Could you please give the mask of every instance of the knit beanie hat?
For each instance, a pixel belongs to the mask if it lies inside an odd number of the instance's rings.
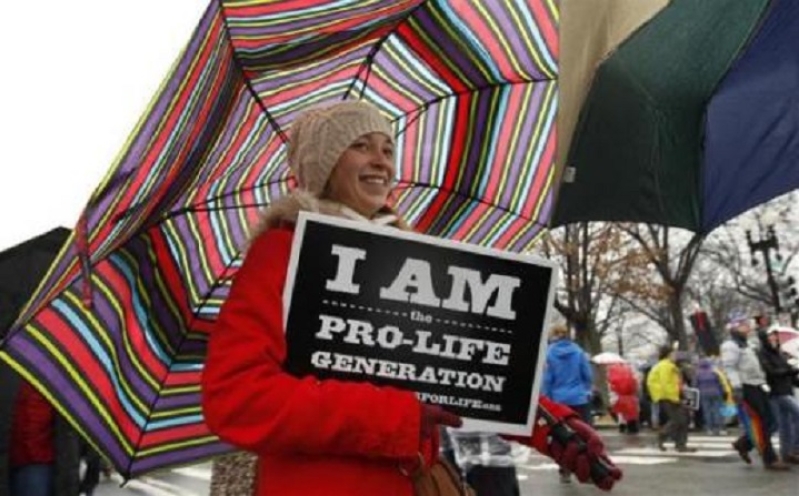
[[[288,149],[288,164],[297,179],[301,188],[317,197],[321,195],[336,164],[341,155],[356,139],[365,134],[379,132],[391,137],[394,133],[388,120],[371,104],[361,101],[345,101],[334,105],[309,110],[300,115],[291,125]]]

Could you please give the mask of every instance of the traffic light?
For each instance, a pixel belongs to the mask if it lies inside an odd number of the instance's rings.
[[[780,297],[783,311],[790,314],[792,325],[796,325],[797,317],[799,317],[799,289],[797,286],[797,279],[793,276],[786,276],[780,282]]]
[[[705,311],[698,309],[690,315],[690,320],[699,344],[705,354],[710,356],[719,354],[719,345],[715,335],[707,313]]]
[[[779,283],[781,300],[786,310],[791,307],[796,306],[798,302],[797,297],[799,294],[796,284],[796,278],[793,276],[788,276],[786,277],[780,278]]]

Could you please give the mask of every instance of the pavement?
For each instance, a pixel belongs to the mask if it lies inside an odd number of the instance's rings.
[[[737,430],[733,428],[727,435],[716,436],[693,433],[689,436],[688,446],[697,448],[696,453],[677,453],[672,443],[667,443],[667,452],[661,452],[656,446],[656,435],[648,430],[636,435],[619,434],[613,425],[599,427],[611,458],[624,472],[624,479],[616,485],[611,493],[615,496],[692,496],[709,495],[738,496],[799,496],[799,465],[789,472],[777,473],[764,470],[757,454],[752,454],[754,464],[750,466],[743,463],[731,445],[738,435]],[[524,463],[517,465],[522,496],[549,496],[594,495],[607,494],[592,486],[576,483],[560,484],[556,465],[544,456],[534,454]],[[775,437],[775,448],[779,445]]]
[[[669,443],[665,453],[656,448],[654,434],[649,430],[636,435],[619,434],[613,425],[600,423],[598,427],[604,439],[611,457],[624,471],[624,478],[610,493],[616,496],[693,496],[718,494],[725,496],[799,496],[799,466],[786,473],[765,472],[757,456],[753,454],[754,465],[746,466],[730,445],[737,435],[735,430],[724,436],[712,436],[694,433],[689,436],[689,445],[699,449],[694,453],[677,453]],[[120,478],[103,481],[94,496],[207,496],[211,473],[210,462],[196,465],[157,472],[128,482],[124,487],[119,488]],[[559,481],[556,464],[546,457],[531,452],[528,459],[516,465],[522,496],[586,496],[607,494],[592,486],[576,483],[564,484]]]

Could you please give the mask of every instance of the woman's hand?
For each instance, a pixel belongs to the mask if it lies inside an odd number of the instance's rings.
[[[463,424],[461,417],[455,414],[448,412],[441,407],[436,405],[421,403],[421,411],[420,434],[423,439],[431,437],[439,425],[451,427],[459,427]]]

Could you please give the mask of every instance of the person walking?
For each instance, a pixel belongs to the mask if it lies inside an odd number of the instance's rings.
[[[707,358],[700,358],[697,369],[693,379],[693,387],[699,390],[702,415],[703,419],[704,428],[707,433],[716,436],[720,435],[723,428],[722,408],[724,403],[725,393],[723,385],[711,359]]]
[[[291,126],[287,160],[300,188],[273,202],[264,213],[211,334],[201,382],[202,408],[208,427],[224,441],[258,455],[255,495],[295,496],[374,494],[412,496],[415,476],[439,461],[439,426],[459,426],[462,419],[438,406],[421,402],[413,392],[370,384],[366,375],[359,381],[320,380],[313,376],[295,377],[283,369],[287,350],[283,319],[283,297],[296,220],[300,210],[404,229],[408,226],[387,203],[395,175],[394,142],[391,126],[375,107],[364,102],[349,101],[303,113]],[[539,425],[523,440],[573,470],[580,469],[581,480],[590,480],[589,467],[605,455],[601,439],[567,407],[541,397],[540,402],[559,419],[555,426],[568,425],[575,434],[560,444],[547,426]],[[622,473],[607,459],[608,470],[596,484],[608,490]]]
[[[668,419],[665,425],[659,430],[657,443],[660,451],[666,451],[665,441],[670,438],[674,440],[676,452],[695,452],[695,449],[687,446],[689,423],[687,408],[681,403],[682,374],[676,363],[676,352],[672,347],[664,346],[659,353],[659,361],[652,369],[647,378],[647,384],[652,400],[658,404],[660,410],[665,412]]]
[[[588,424],[592,423],[591,407],[593,376],[589,360],[584,350],[571,340],[568,328],[562,325],[556,325],[550,331],[550,342],[547,353],[542,386],[542,394],[560,403],[567,405],[581,417]],[[567,484],[571,479],[571,474],[567,469],[560,468],[560,481]]]
[[[782,353],[780,349],[779,336],[776,329],[758,336],[762,339],[759,355],[770,391],[769,395],[772,408],[777,417],[778,430],[780,443],[780,457],[785,463],[799,464],[799,440],[796,436],[799,431],[799,401],[794,394],[794,386],[799,386],[799,369],[793,368]]]
[[[620,432],[636,435],[639,431],[639,420],[640,408],[638,379],[632,366],[626,363],[614,363],[606,366],[606,372],[610,395],[610,411],[616,416]]]
[[[720,349],[722,365],[733,388],[733,393],[738,407],[739,417],[745,432],[733,443],[733,447],[745,463],[752,464],[749,453],[753,448],[757,448],[766,470],[780,471],[789,470],[789,466],[778,459],[771,442],[771,431],[774,422],[768,395],[769,388],[767,384],[766,377],[757,354],[757,337],[751,335],[752,327],[749,319],[739,316],[732,319],[728,324],[729,338],[723,342]]]
[[[80,446],[77,434],[36,389],[8,366],[0,362],[0,496],[77,496],[79,489]]]

